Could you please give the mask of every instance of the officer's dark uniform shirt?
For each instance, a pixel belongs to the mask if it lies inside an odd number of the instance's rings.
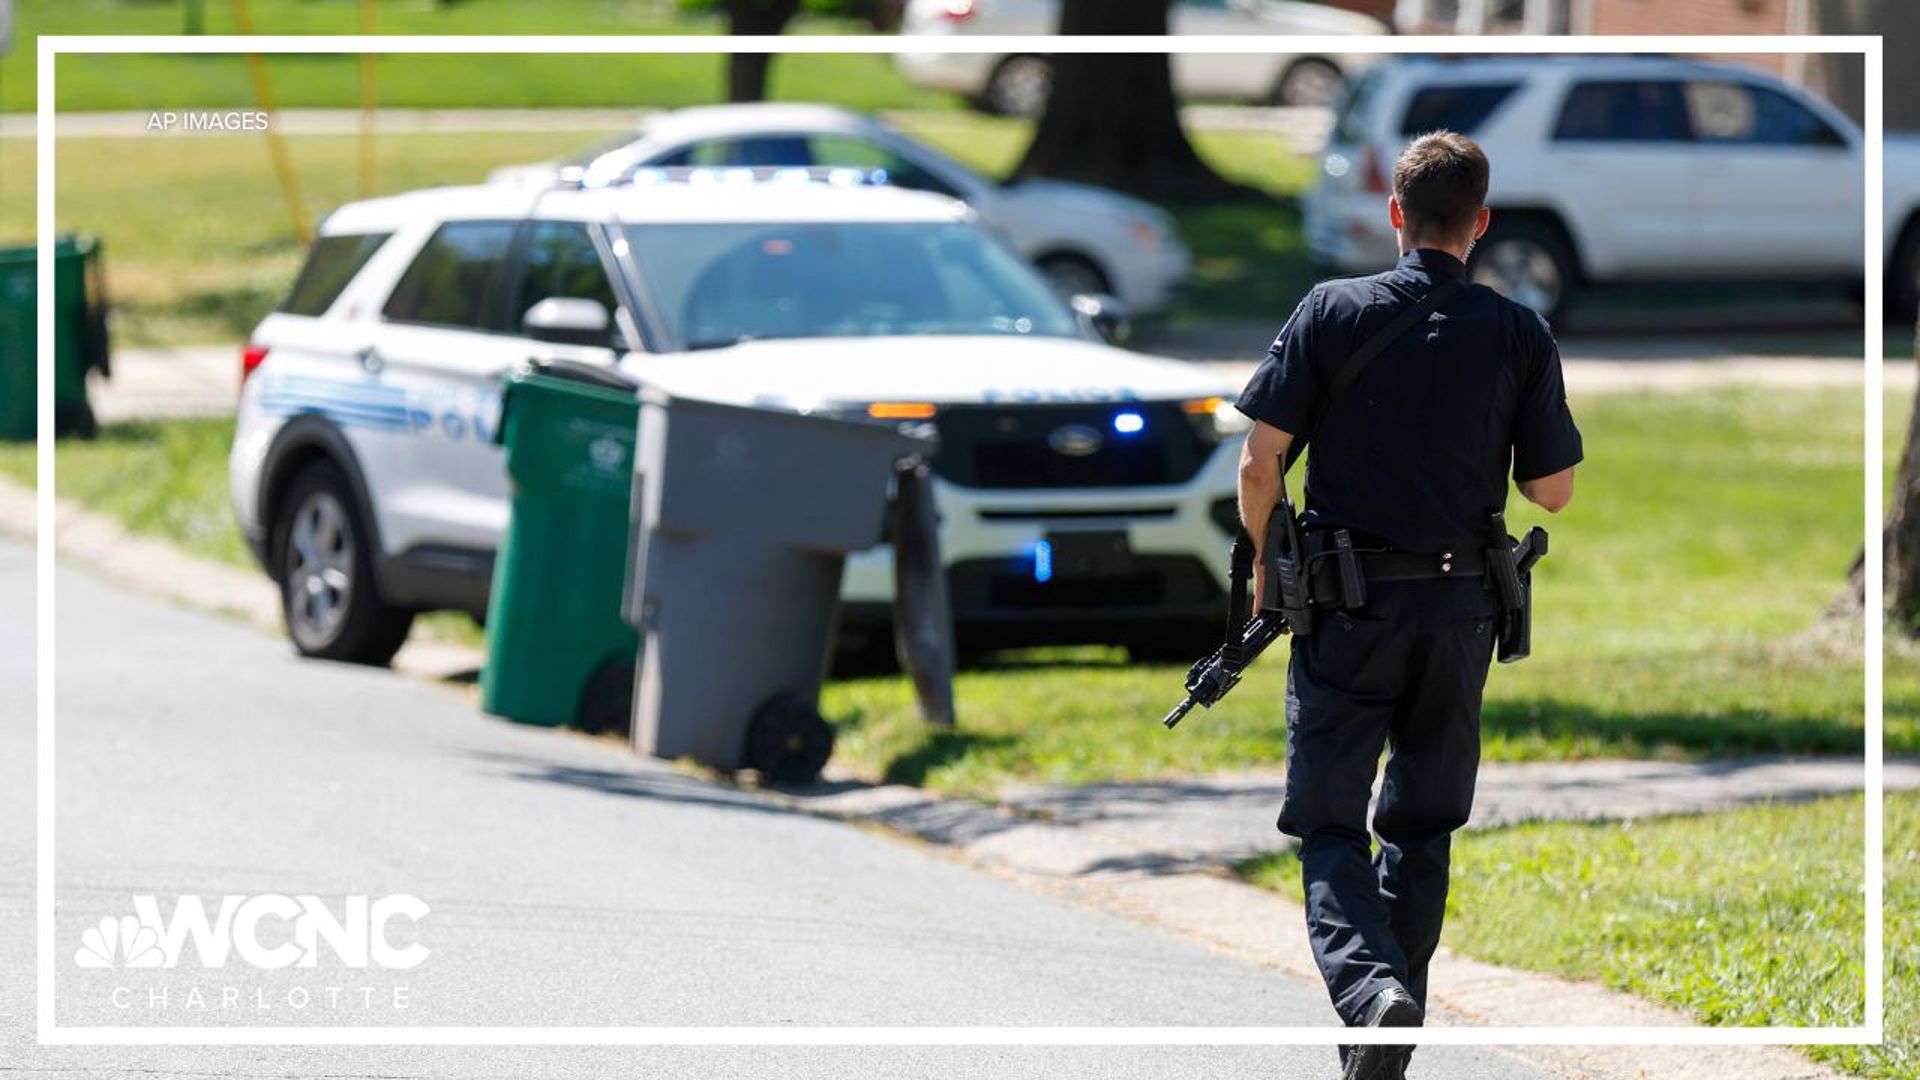
[[[1243,414],[1311,441],[1305,489],[1307,526],[1339,526],[1406,551],[1431,552],[1478,549],[1492,539],[1491,514],[1505,507],[1509,459],[1517,482],[1549,476],[1582,461],[1582,440],[1567,406],[1558,348],[1540,316],[1484,286],[1470,284],[1384,349],[1331,407],[1318,400],[1345,358],[1442,279],[1465,279],[1465,265],[1448,253],[1422,248],[1405,255],[1394,269],[1377,275],[1323,282],[1302,300],[1236,404]],[[1316,430],[1309,431],[1310,418],[1327,409]]]

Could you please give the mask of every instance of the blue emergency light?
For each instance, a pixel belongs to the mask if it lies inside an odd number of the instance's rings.
[[[1112,428],[1118,434],[1125,436],[1137,434],[1145,429],[1145,418],[1141,413],[1132,411],[1124,411],[1115,414],[1112,419]]]

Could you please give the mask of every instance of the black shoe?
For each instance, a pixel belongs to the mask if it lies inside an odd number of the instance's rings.
[[[1379,1044],[1367,1044],[1352,1047],[1341,1080],[1402,1080],[1406,1063],[1410,1056],[1408,1047]],[[1364,1027],[1420,1027],[1424,1019],[1423,1011],[1410,995],[1398,987],[1390,987],[1377,994],[1367,1007],[1363,1023]]]

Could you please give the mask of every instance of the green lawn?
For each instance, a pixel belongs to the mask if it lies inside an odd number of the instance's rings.
[[[585,56],[395,54],[380,59],[377,72],[378,103],[392,107],[675,106],[713,100],[721,92],[724,58],[712,55],[608,55]],[[681,15],[670,4],[645,0],[465,0],[455,5],[386,0],[378,5],[374,30],[382,34],[453,35],[657,34],[725,33],[724,20]],[[59,59],[57,105],[64,111],[246,107],[256,100],[240,56],[70,55]],[[0,111],[32,111],[37,72],[32,40],[40,34],[182,34],[185,4],[102,0],[21,0],[17,5],[16,44],[0,65]],[[916,88],[897,74],[889,56],[841,55],[780,57],[772,67],[771,92],[777,98],[807,100],[825,97],[864,107],[950,107],[959,103],[953,95]],[[275,100],[283,107],[351,107],[359,105],[358,55],[273,56],[269,68]],[[358,4],[305,0],[249,0],[255,32],[266,34],[351,34],[360,32]],[[796,33],[861,33],[868,28],[858,21],[805,18],[795,24]],[[206,33],[236,33],[229,3],[205,0]],[[475,64],[484,64],[484,77],[474,78]]]
[[[1554,536],[1554,555],[1541,564],[1533,659],[1492,672],[1483,727],[1490,761],[1622,756],[1703,757],[1772,752],[1859,753],[1863,718],[1862,670],[1856,648],[1807,645],[1801,635],[1839,590],[1858,539],[1860,411],[1855,391],[1778,392],[1733,390],[1673,395],[1621,395],[1575,401],[1589,450],[1574,505],[1551,521],[1515,499],[1514,528],[1545,520]],[[1193,715],[1174,733],[1154,722],[1178,698],[1181,668],[1125,666],[1116,654],[1083,650],[960,677],[958,731],[934,732],[917,723],[908,686],[898,679],[853,680],[829,687],[824,707],[842,725],[839,759],[877,776],[987,797],[1012,780],[1071,782],[1199,774],[1233,768],[1277,767],[1284,755],[1284,645],[1218,709]],[[1920,731],[1910,722],[1891,730],[1890,747],[1920,750]]]
[[[63,229],[97,232],[105,238],[109,282],[117,308],[116,339],[131,346],[238,340],[276,303],[299,266],[300,252],[261,135],[133,138],[70,138],[60,142],[58,219]],[[1285,151],[1278,140],[1244,133],[1204,132],[1195,137],[1199,149],[1224,173],[1275,193],[1275,201],[1179,208],[1176,215],[1197,256],[1193,284],[1164,320],[1181,326],[1221,319],[1264,319],[1278,326],[1317,273],[1301,249],[1295,196],[1311,178],[1310,161]],[[380,193],[481,180],[496,166],[566,155],[613,133],[507,132],[479,134],[404,134],[379,137],[375,175]],[[902,121],[910,130],[994,176],[1016,165],[1031,131],[1027,123],[954,112],[913,114]],[[312,218],[359,196],[359,143],[353,135],[288,137],[303,204]],[[34,230],[32,186],[0,179],[0,243],[29,243]],[[5,141],[8,174],[32,177],[35,150],[28,140]]]
[[[1670,1004],[1711,1025],[1851,1025],[1863,1022],[1862,800],[1850,796],[1803,806],[1765,807],[1720,814],[1619,824],[1542,823],[1461,835],[1454,840],[1454,871],[1445,943],[1480,960],[1589,980]],[[1888,798],[1888,1017],[1893,1040],[1881,1047],[1817,1047],[1808,1052],[1819,1060],[1875,1080],[1913,1077],[1920,1068],[1920,816],[1920,796],[1908,794]],[[1299,861],[1290,853],[1254,860],[1238,868],[1249,880],[1299,898]]]

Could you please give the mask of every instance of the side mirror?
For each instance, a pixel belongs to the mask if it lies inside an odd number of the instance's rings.
[[[582,298],[550,297],[539,302],[527,310],[523,317],[522,328],[524,335],[536,341],[558,344],[607,347],[610,343],[611,321],[607,309],[599,302]]]
[[[1081,294],[1071,298],[1069,303],[1084,329],[1110,344],[1123,344],[1131,335],[1130,314],[1125,304],[1117,298],[1107,294]]]

